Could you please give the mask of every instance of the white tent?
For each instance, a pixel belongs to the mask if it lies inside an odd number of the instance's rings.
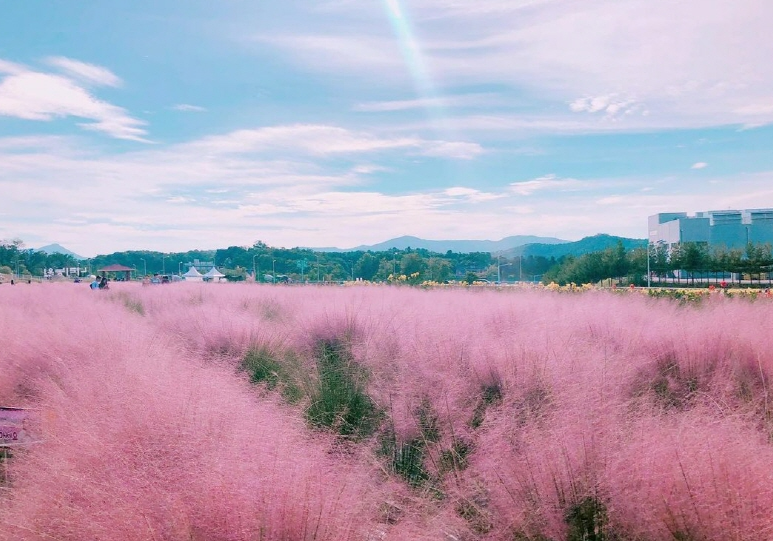
[[[185,281],[203,281],[203,276],[198,271],[195,267],[191,266],[189,270],[184,274],[182,275]]]
[[[216,267],[213,266],[207,273],[203,275],[203,279],[214,281],[220,281],[225,278],[225,275],[218,271]]]

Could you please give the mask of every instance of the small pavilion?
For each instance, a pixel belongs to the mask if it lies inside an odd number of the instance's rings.
[[[131,274],[134,270],[133,268],[124,266],[119,264],[112,264],[97,270],[103,275],[109,272],[116,273],[116,274],[123,272],[125,281],[131,281]]]
[[[213,266],[207,273],[203,275],[203,278],[208,281],[221,281],[226,276],[217,269],[217,268]]]
[[[189,270],[184,274],[182,276],[185,281],[202,281],[203,279],[202,274],[192,265]]]

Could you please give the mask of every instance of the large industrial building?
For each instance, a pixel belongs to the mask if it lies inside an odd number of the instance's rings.
[[[739,248],[744,249],[749,243],[756,244],[773,243],[773,207],[768,209],[730,210],[698,212],[691,216],[685,212],[657,214],[649,217],[649,242],[655,244],[662,243],[672,247],[678,243],[697,242],[719,247],[723,246],[729,249]]]

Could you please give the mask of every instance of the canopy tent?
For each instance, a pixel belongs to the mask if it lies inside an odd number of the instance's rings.
[[[124,280],[129,281],[131,278],[131,273],[136,269],[118,264],[113,264],[102,268],[98,269],[98,273],[102,273],[103,277],[107,272],[121,273],[122,271],[124,274]]]
[[[195,267],[191,266],[189,270],[181,276],[187,281],[202,281],[203,278],[202,275]]]
[[[212,267],[207,273],[203,275],[204,280],[219,281],[226,277],[225,275],[218,271],[216,267]]]

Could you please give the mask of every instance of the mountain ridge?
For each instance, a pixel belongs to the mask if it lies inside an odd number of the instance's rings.
[[[51,255],[58,253],[64,255],[68,255],[76,259],[81,260],[88,259],[75,253],[65,248],[57,243],[52,243],[35,249],[35,251],[42,252]]]
[[[473,240],[469,239],[453,240],[432,240],[406,235],[371,245],[362,245],[346,249],[334,247],[314,247],[309,249],[322,252],[387,251],[392,249],[403,250],[408,248],[417,249],[425,249],[437,253],[445,253],[449,251],[460,253],[483,252],[498,252],[512,249],[521,246],[538,243],[548,245],[565,243],[570,242],[553,237],[543,237],[531,235],[518,235],[506,237],[497,241],[491,240]]]
[[[591,236],[587,236],[577,241],[556,244],[535,243],[513,248],[497,254],[505,257],[528,256],[552,258],[553,257],[557,259],[563,256],[578,256],[589,253],[602,251],[617,246],[619,241],[627,251],[647,246],[647,240],[622,237],[602,233]]]

